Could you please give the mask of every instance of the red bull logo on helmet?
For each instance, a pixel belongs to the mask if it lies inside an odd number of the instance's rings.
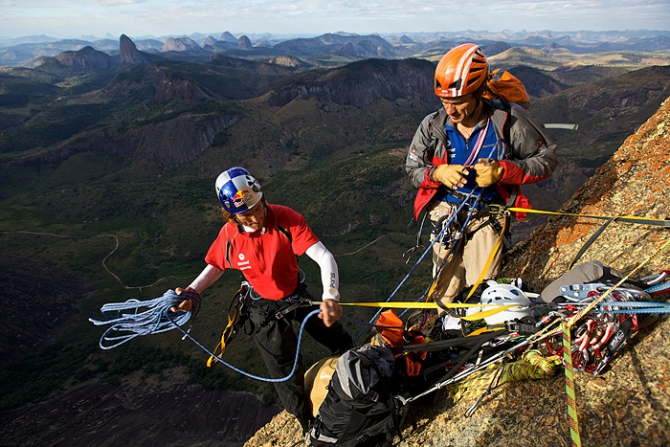
[[[250,191],[245,189],[246,190],[238,190],[234,196],[232,198],[233,205],[238,208],[243,206],[253,198],[253,195],[249,194]]]

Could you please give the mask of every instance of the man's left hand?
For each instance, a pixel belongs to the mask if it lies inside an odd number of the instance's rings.
[[[488,161],[481,158],[473,167],[477,173],[475,179],[478,187],[487,187],[498,182],[502,178],[503,172],[503,167],[496,161]]]
[[[321,311],[318,315],[324,322],[325,326],[329,327],[333,324],[339,320],[343,312],[342,308],[337,300],[333,299],[325,299],[321,302],[320,307]]]

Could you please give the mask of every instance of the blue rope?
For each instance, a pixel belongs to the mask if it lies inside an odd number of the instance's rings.
[[[282,378],[268,378],[255,375],[244,371],[226,362],[219,357],[204,346],[179,325],[175,322],[175,326],[184,334],[184,338],[188,338],[209,355],[218,362],[239,373],[250,378],[261,381],[273,383],[283,382],[289,380],[294,375],[299,360],[300,348],[303,333],[306,322],[313,316],[321,312],[321,309],[316,309],[309,313],[302,322],[300,328],[297,340],[296,352],[292,369],[288,375]]]
[[[95,326],[111,325],[100,338],[99,345],[102,350],[109,350],[115,348],[139,336],[154,334],[171,330],[177,328],[190,340],[220,363],[241,374],[256,380],[275,383],[287,381],[294,375],[299,359],[300,347],[306,322],[322,310],[317,309],[308,314],[301,324],[297,342],[296,353],[292,370],[286,377],[276,379],[257,376],[246,372],[224,361],[209,350],[193,337],[182,326],[191,319],[191,312],[176,311],[172,313],[171,308],[179,305],[184,300],[172,290],[168,290],[162,297],[143,301],[133,299],[120,303],[109,303],[102,306],[101,311],[108,319],[103,320],[88,318]],[[133,309],[135,313],[119,313]],[[148,308],[144,312],[139,312],[140,308]],[[112,336],[113,333],[122,333],[122,335]]]
[[[447,222],[440,231],[433,239],[430,244],[390,295],[384,302],[389,302],[396,294],[418,267],[419,265],[428,254],[431,253],[431,249],[436,242],[441,240],[447,228],[448,228],[452,225],[455,218],[473,195],[475,191],[470,191],[467,196],[459,205],[454,213],[452,214]],[[476,195],[476,196],[465,223],[464,228],[469,221],[475,208],[481,197],[481,190]],[[374,313],[368,324],[373,325],[373,322],[378,318],[382,311],[382,307]],[[364,327],[355,339],[353,344],[356,344],[366,331]],[[417,301],[417,302],[421,300],[427,295],[430,285]],[[401,317],[407,311],[403,311],[400,315]],[[439,274],[439,269],[433,279]],[[453,250],[453,245],[449,250]],[[445,260],[449,257],[445,256]]]
[[[599,314],[670,314],[670,307],[642,307],[644,308],[630,309],[613,309],[609,310],[605,309],[593,309],[592,312]]]
[[[649,314],[656,313],[661,314],[670,313],[670,303],[662,302],[632,301],[617,301],[613,302],[597,302],[595,308],[590,311],[599,314]],[[589,303],[578,303],[578,305],[586,305]],[[611,307],[613,309],[607,309]]]
[[[644,290],[647,293],[651,294],[659,292],[666,290],[670,291],[670,281],[666,281],[666,282],[661,283],[651,286]]]
[[[99,347],[104,350],[109,350],[117,347],[139,336],[159,333],[174,329],[174,325],[180,326],[185,324],[192,316],[191,312],[178,311],[172,312],[171,308],[179,305],[183,300],[172,290],[168,290],[163,296],[155,299],[142,301],[134,299],[119,303],[109,303],[102,306],[101,312],[107,319],[99,319],[89,318],[90,322],[97,326],[111,325],[103,334],[99,341]],[[168,313],[173,313],[175,318],[168,317]],[[121,313],[130,310],[134,313]],[[139,310],[146,307],[144,311]]]

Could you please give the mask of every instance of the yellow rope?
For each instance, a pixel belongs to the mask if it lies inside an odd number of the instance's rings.
[[[548,211],[546,210],[531,209],[516,207],[505,208],[505,210],[512,212],[520,212],[530,214],[541,214],[559,216],[588,218],[599,219],[616,219],[620,221],[624,220],[632,223],[645,224],[657,224],[666,227],[670,226],[670,221],[665,219],[654,218],[626,215],[618,216],[596,215],[572,213]]]
[[[544,357],[538,349],[526,350],[519,360],[498,365],[497,362],[490,365],[485,369],[473,374],[467,378],[449,387],[449,395],[455,403],[464,398],[471,398],[482,395],[489,387],[494,388],[508,382],[526,380],[546,379],[554,376],[555,368],[562,362],[559,356]],[[499,367],[503,370],[498,373]]]
[[[574,447],[581,447],[581,440],[579,430],[578,416],[576,406],[576,397],[572,359],[571,342],[571,330],[568,324],[563,325],[563,346],[564,348],[563,357],[565,376],[565,387],[567,395],[567,412],[568,410],[570,436]]]

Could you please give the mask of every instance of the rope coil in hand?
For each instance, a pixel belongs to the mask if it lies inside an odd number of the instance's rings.
[[[90,322],[97,326],[110,325],[108,329],[104,332],[99,341],[99,347],[104,350],[109,350],[117,347],[139,336],[160,333],[182,326],[190,320],[193,312],[171,311],[171,308],[178,306],[184,299],[171,290],[167,290],[161,297],[142,301],[135,299],[131,299],[124,302],[104,304],[101,308],[101,313],[108,319],[99,319],[89,318]],[[123,313],[129,311],[133,313]]]

